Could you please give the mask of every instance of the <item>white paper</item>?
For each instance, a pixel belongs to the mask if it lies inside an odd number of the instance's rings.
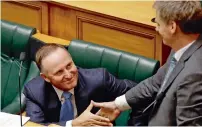
[[[20,115],[16,115],[2,112],[0,112],[0,127],[20,127],[21,126],[20,119]],[[29,117],[22,116],[22,123],[23,125],[31,118]]]

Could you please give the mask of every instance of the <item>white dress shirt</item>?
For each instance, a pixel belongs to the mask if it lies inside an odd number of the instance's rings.
[[[131,108],[127,102],[126,99],[125,94],[121,96],[120,96],[115,99],[115,104],[119,109],[119,110],[123,111],[126,110],[131,109]],[[195,40],[191,43],[190,43],[184,47],[180,49],[176,52],[174,56],[177,61],[179,61],[184,52],[195,42]]]
[[[75,101],[74,90],[75,89],[72,89],[67,92],[70,92],[72,94],[71,99],[74,110],[74,118],[78,117],[77,116],[77,109]],[[64,91],[61,90],[53,86],[53,87],[55,90],[59,99],[61,102],[62,105],[64,102],[64,97],[63,99],[62,95]],[[72,125],[72,120],[70,120],[66,122],[66,127],[71,127]]]

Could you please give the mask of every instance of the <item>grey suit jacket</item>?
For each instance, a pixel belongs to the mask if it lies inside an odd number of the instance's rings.
[[[191,125],[202,125],[202,34],[194,43],[194,44],[190,46],[182,56],[178,62],[174,70],[168,80],[166,84],[163,88],[165,95],[161,100],[156,103],[150,112],[150,116],[148,122],[149,126],[176,126],[184,125],[182,126]],[[153,76],[143,81],[133,88],[126,93],[126,99],[128,103],[132,108],[134,110],[139,110],[148,106],[152,102],[154,101],[163,81],[169,65],[169,61],[170,57],[169,57],[167,63],[159,69],[157,73]]]

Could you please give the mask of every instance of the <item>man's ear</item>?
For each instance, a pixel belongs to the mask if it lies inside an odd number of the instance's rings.
[[[50,82],[49,78],[43,73],[40,73],[40,75],[46,82]]]
[[[175,34],[177,29],[177,25],[175,21],[170,21],[170,27],[169,27],[171,34]]]

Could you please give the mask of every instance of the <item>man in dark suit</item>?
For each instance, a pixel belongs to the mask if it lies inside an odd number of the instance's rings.
[[[156,31],[162,36],[164,44],[165,44],[172,48],[172,51],[165,65],[162,66],[155,75],[143,81],[134,87],[125,94],[117,98],[113,102],[99,103],[94,103],[94,106],[100,107],[104,110],[105,109],[111,109],[121,111],[126,110],[131,108],[135,111],[140,112],[139,116],[135,114],[137,116],[132,117],[129,122],[131,124],[142,124],[138,119],[146,120],[147,123],[143,123],[143,125],[156,126],[187,126],[202,125],[202,35],[199,34],[202,33],[202,11],[201,6],[199,1],[157,1],[154,3],[154,7],[156,10],[156,17],[154,20],[157,24]],[[105,115],[110,115],[109,113]]]
[[[123,94],[135,85],[135,83],[128,80],[121,80],[117,79],[112,75],[105,69],[101,68],[95,69],[87,69],[77,68],[74,63],[70,55],[65,48],[59,45],[55,44],[47,44],[41,48],[37,51],[36,56],[36,62],[41,72],[39,77],[35,78],[25,85],[24,92],[26,99],[26,112],[33,122],[42,123],[48,124],[53,123],[59,124],[65,126],[89,126],[94,125],[107,126],[112,125],[108,118],[103,117],[93,114],[97,112],[99,108],[93,108],[91,101],[92,100],[99,102],[108,101],[112,101],[118,96]]]

